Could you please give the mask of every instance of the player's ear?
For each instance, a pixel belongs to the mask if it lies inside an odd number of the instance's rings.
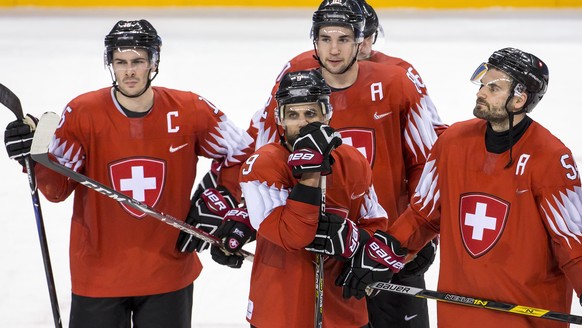
[[[522,109],[524,106],[527,100],[527,96],[528,97],[526,92],[521,92],[523,93],[514,95],[514,105],[516,110]]]

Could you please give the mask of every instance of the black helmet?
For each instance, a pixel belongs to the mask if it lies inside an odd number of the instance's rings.
[[[142,20],[130,21],[126,21],[122,20],[116,23],[104,40],[105,48],[105,64],[107,65],[111,64],[113,51],[119,48],[142,48],[148,50],[149,58],[157,67],[159,64],[159,55],[162,43],[162,41],[154,27],[147,20],[143,19]]]
[[[354,32],[354,36],[357,43],[362,42],[364,37],[365,19],[364,14],[362,9],[356,0],[324,0],[320,5],[317,11],[313,14],[311,35],[314,40],[318,37],[320,28],[324,26],[337,25],[351,28]]]
[[[531,112],[533,109],[543,97],[547,89],[549,80],[549,71],[547,65],[533,54],[527,53],[515,48],[505,48],[494,52],[489,58],[488,64],[506,73],[517,83],[523,85],[527,94],[527,99],[523,109],[527,112]]]
[[[357,0],[364,14],[365,19],[364,37],[367,38],[375,34],[378,30],[380,26],[378,16],[374,9],[364,0]]]
[[[318,70],[306,70],[302,71],[298,71],[285,74],[282,78],[275,96],[277,102],[276,119],[277,123],[281,126],[284,115],[284,106],[289,104],[308,103],[320,103],[325,120],[330,120],[332,113],[332,107],[330,103],[330,98],[331,90]]]

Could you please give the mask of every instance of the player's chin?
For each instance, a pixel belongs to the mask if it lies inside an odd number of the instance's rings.
[[[344,72],[346,67],[345,63],[343,61],[341,62],[330,62],[328,61],[325,66],[325,69],[331,73],[334,74],[340,74]]]
[[[474,106],[473,112],[474,116],[479,117],[483,116],[486,112],[488,112],[489,107],[485,104],[480,103],[476,103],[475,108]]]
[[[144,86],[135,84],[136,85],[129,85],[131,86],[123,85],[119,86],[120,90],[124,92],[123,93],[130,96],[134,96],[138,94],[143,90]]]

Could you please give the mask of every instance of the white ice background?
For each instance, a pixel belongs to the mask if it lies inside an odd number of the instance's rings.
[[[312,10],[206,9],[106,9],[93,11],[19,8],[1,8],[0,13],[0,81],[20,97],[24,111],[39,116],[46,111],[61,112],[68,101],[82,93],[110,85],[110,75],[103,65],[103,38],[117,20],[146,18],[152,22],[163,39],[160,73],[153,84],[179,89],[191,90],[211,100],[241,127],[246,128],[252,114],[263,105],[283,64],[294,55],[311,48],[309,33]],[[578,100],[582,38],[582,10],[524,10],[492,9],[476,11],[452,11],[380,10],[379,15],[386,34],[380,50],[407,60],[415,66],[423,78],[443,120],[450,123],[471,118],[477,87],[468,81],[475,68],[495,50],[510,46],[534,53],[546,62],[551,72],[548,92],[531,116],[548,128],[570,147],[578,161],[582,158],[581,117],[582,106]],[[33,211],[26,178],[17,163],[8,160],[4,147],[0,147],[0,327],[33,328],[54,327]],[[195,284],[194,327],[248,327],[245,317],[250,269],[248,262],[240,271],[217,266],[206,253],[201,255],[205,268]],[[68,263],[68,248],[71,199],[54,205],[41,197],[42,207],[63,323],[67,327],[70,304],[70,287]],[[427,275],[428,289],[435,289],[438,273],[438,259]],[[9,110],[0,105],[0,124],[1,128],[14,119]],[[435,301],[429,301],[432,326],[436,327]],[[199,164],[199,178],[206,171],[209,162],[205,160]],[[582,315],[582,309],[576,299],[571,313]]]

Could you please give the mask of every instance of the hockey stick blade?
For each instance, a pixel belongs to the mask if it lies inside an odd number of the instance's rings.
[[[202,240],[220,248],[226,251],[220,239],[206,232],[164,213],[160,213],[148,205],[136,200],[90,178],[67,167],[54,162],[48,158],[48,146],[61,118],[55,113],[50,112],[43,114],[36,130],[31,148],[31,155],[33,160],[54,171],[70,178],[85,186],[118,202],[125,204],[173,227],[190,234]],[[247,260],[252,262],[254,258],[253,254],[245,250],[241,250],[236,254],[243,256]]]
[[[477,307],[485,309],[494,310],[522,315],[530,316],[575,324],[582,325],[582,316],[580,316],[520,305],[477,298],[429,290],[384,282],[376,282],[367,287],[368,290],[373,289],[383,291],[387,291],[422,298],[468,306]]]
[[[12,91],[2,84],[0,84],[0,103],[12,111],[19,121],[24,119],[22,107],[19,99]]]

